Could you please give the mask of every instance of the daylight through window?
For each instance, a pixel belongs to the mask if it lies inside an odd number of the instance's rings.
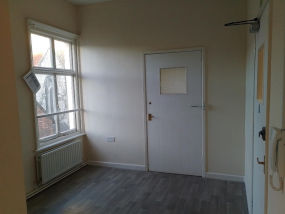
[[[59,37],[44,33],[30,31],[31,53],[32,63],[32,69],[39,81],[41,86],[40,90],[36,93],[35,98],[37,137],[39,141],[44,143],[51,139],[74,133],[80,131],[80,110],[78,102],[78,90],[77,71],[76,67],[77,63],[76,50],[76,45],[75,40],[71,40],[66,38],[59,38]]]

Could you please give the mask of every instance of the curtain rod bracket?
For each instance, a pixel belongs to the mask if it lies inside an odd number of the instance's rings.
[[[259,31],[260,27],[260,20],[257,18],[253,18],[255,19],[241,21],[226,23],[224,26],[226,27],[240,25],[250,25],[250,30],[249,28],[250,33],[257,33]]]

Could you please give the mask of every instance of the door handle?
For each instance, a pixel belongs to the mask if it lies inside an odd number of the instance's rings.
[[[191,105],[191,108],[199,108],[203,110],[206,110],[207,106],[204,104],[202,105]]]
[[[258,136],[263,138],[262,139],[264,142],[266,139],[266,128],[264,127],[261,128],[263,129],[259,131]]]
[[[148,121],[152,121],[152,120],[154,116],[153,115],[149,113],[148,116]]]
[[[257,156],[257,162],[259,165],[263,165],[264,175],[265,173],[265,157],[264,155],[264,160],[262,161],[261,162]]]
[[[195,105],[190,106],[193,108],[202,108],[204,106]]]
[[[261,165],[265,165],[265,161],[260,161],[258,157],[257,158],[257,163]]]

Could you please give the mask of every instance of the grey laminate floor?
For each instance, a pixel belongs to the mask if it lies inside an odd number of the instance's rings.
[[[199,177],[149,172],[134,171],[87,166],[34,197],[28,201],[28,214],[57,214],[61,213],[68,214],[123,214],[127,213],[136,214],[143,213],[147,214],[151,213],[156,214],[184,213],[191,214],[247,214],[247,209],[245,192],[243,183],[233,182],[229,182],[211,179],[203,179]]]

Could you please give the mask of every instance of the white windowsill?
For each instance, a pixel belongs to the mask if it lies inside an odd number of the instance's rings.
[[[43,146],[39,148],[34,152],[39,153],[40,153],[51,149],[59,146],[66,143],[67,142],[75,139],[85,135],[85,133],[80,132],[76,132],[78,133],[71,134],[67,136],[61,137],[50,141],[50,143],[46,142],[48,145]]]

